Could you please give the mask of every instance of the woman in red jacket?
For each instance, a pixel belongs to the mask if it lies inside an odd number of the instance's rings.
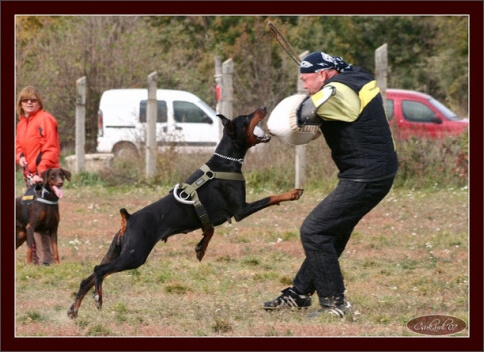
[[[59,168],[60,150],[60,146],[57,121],[52,115],[43,109],[43,103],[40,95],[34,87],[29,86],[25,88],[19,93],[17,105],[17,112],[19,116],[19,120],[16,131],[16,162],[23,168],[25,180],[30,174],[32,177],[32,183],[39,183],[44,181],[41,178],[42,172],[50,168]]]
[[[16,162],[23,169],[24,177],[27,186],[30,186],[28,180],[32,184],[43,183],[41,176],[42,172],[50,168],[59,168],[60,150],[60,144],[57,121],[52,115],[43,109],[43,104],[42,99],[38,91],[33,87],[29,86],[21,90],[18,96],[17,107],[17,111],[19,118],[16,130]],[[46,235],[35,233],[34,236],[38,262],[49,265],[54,262],[49,239]]]

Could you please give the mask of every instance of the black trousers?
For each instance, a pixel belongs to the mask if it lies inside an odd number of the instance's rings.
[[[382,181],[370,182],[357,182],[349,180],[340,180],[338,186],[320,203],[313,209],[304,221],[300,230],[301,241],[305,252],[306,257],[293,281],[294,288],[302,294],[313,294],[316,290],[321,305],[326,306],[343,303],[345,288],[339,262],[339,257],[343,252],[356,224],[387,195],[392,186],[394,177]]]

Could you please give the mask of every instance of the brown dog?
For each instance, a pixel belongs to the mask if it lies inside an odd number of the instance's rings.
[[[16,246],[17,250],[26,240],[28,245],[27,254],[27,264],[31,264],[32,260],[32,248],[34,241],[34,232],[43,232],[49,234],[51,244],[55,263],[59,263],[59,257],[57,243],[57,231],[60,218],[58,200],[63,197],[62,188],[65,178],[70,182],[71,174],[69,171],[58,168],[52,168],[43,172],[41,176],[44,181],[43,184],[37,184],[28,189],[25,195],[16,198]]]

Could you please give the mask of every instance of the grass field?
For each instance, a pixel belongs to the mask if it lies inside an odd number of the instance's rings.
[[[15,331],[16,337],[39,336],[138,336],[251,336],[274,337],[313,336],[412,337],[419,335],[406,328],[407,321],[422,315],[441,314],[454,316],[468,323],[469,309],[469,271],[468,188],[419,190],[395,189],[359,223],[340,261],[352,310],[344,319],[319,318],[309,321],[305,315],[318,309],[317,303],[306,311],[284,311],[268,313],[261,308],[264,301],[275,298],[281,290],[288,286],[304,258],[298,231],[303,218],[326,195],[315,190],[306,191],[300,200],[263,210],[240,222],[227,223],[218,227],[202,262],[196,260],[194,248],[200,239],[200,231],[172,237],[166,243],[158,242],[144,266],[137,269],[108,276],[104,282],[104,304],[102,310],[97,310],[89,293],[84,300],[76,320],[68,319],[66,312],[73,301],[81,280],[90,274],[94,266],[99,264],[120,224],[119,208],[124,207],[131,213],[165,195],[169,189],[164,187],[108,188],[92,187],[65,188],[64,197],[60,202],[61,216],[59,231],[60,265],[48,266],[25,266],[26,245],[16,250]],[[274,192],[249,190],[248,201],[257,200]],[[469,328],[453,336],[469,336]]]

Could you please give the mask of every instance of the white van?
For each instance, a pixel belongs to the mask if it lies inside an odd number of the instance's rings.
[[[173,148],[180,152],[188,153],[198,151],[213,152],[221,137],[222,125],[214,110],[194,94],[185,91],[157,89],[157,119],[156,128],[157,144],[160,149]],[[139,156],[144,152],[146,137],[146,110],[148,95],[148,89],[112,89],[104,92],[101,98],[98,115],[97,153],[113,153],[115,157],[129,154]]]

